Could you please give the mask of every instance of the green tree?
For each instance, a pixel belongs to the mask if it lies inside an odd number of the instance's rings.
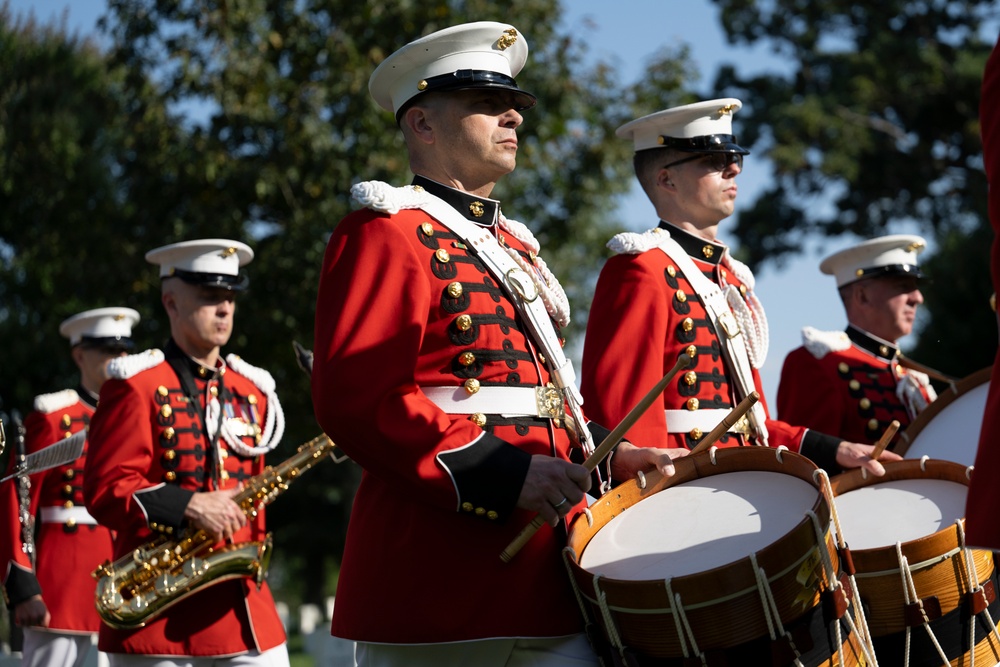
[[[973,0],[914,3],[898,0],[870,3],[835,0],[716,0],[725,31],[735,43],[764,44],[788,59],[792,71],[787,75],[764,74],[742,78],[731,65],[718,71],[715,90],[740,97],[747,105],[739,116],[741,139],[772,161],[775,174],[773,185],[740,213],[735,230],[744,258],[756,265],[800,251],[808,238],[853,234],[865,238],[913,228],[935,240],[938,253],[926,263],[936,281],[926,288],[926,309],[931,316],[913,356],[948,373],[961,376],[990,363],[996,343],[995,326],[988,308],[986,188],[978,129],[979,90],[985,60],[995,40],[998,14],[994,1]]]

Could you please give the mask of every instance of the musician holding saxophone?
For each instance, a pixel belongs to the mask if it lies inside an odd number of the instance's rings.
[[[159,267],[162,303],[170,322],[170,338],[165,347],[118,359],[108,365],[111,378],[102,389],[99,406],[92,421],[84,493],[88,509],[100,523],[117,531],[113,550],[117,558],[157,538],[180,536],[183,531],[202,530],[216,546],[216,554],[185,564],[195,571],[204,568],[209,585],[177,600],[167,600],[178,593],[158,579],[149,591],[122,590],[119,597],[108,594],[97,601],[111,611],[120,607],[128,611],[131,623],[116,628],[106,624],[100,629],[99,647],[110,655],[111,666],[230,665],[269,667],[289,665],[284,630],[266,582],[235,575],[214,581],[212,558],[225,553],[228,545],[267,544],[263,511],[250,518],[236,501],[240,486],[264,470],[264,456],[279,443],[285,422],[270,374],[231,354],[223,358],[221,350],[233,333],[235,298],[249,283],[239,268],[252,261],[253,251],[243,243],[222,238],[175,243],[148,252],[145,259]],[[140,565],[155,572],[162,555]],[[145,609],[155,613],[142,625]]]
[[[92,640],[101,625],[94,607],[92,565],[111,556],[113,539],[107,527],[99,526],[83,507],[82,488],[86,449],[76,460],[0,483],[0,579],[13,621],[24,630],[23,663],[25,667],[78,667],[86,662],[93,649]],[[69,340],[72,359],[80,371],[79,386],[37,396],[23,426],[25,457],[87,428],[96,407],[98,394],[106,378],[105,366],[109,360],[125,355],[132,347],[132,328],[139,320],[139,314],[130,308],[108,307],[81,312],[61,322],[59,333]],[[13,455],[8,473],[16,472],[20,457]],[[19,443],[18,430],[8,424],[12,440]],[[41,522],[34,540],[34,522]]]

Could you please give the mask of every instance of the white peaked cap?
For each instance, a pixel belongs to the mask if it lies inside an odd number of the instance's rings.
[[[918,265],[918,256],[926,247],[926,242],[922,237],[915,235],[891,235],[868,240],[830,255],[821,261],[820,270],[825,274],[835,276],[838,288],[865,278],[896,274],[911,275],[918,278],[924,277]]]
[[[254,256],[252,249],[244,243],[226,239],[202,239],[176,243],[151,250],[145,256],[147,261],[160,267],[160,278],[177,277],[194,284],[203,284],[238,290],[245,288],[246,280],[239,280],[240,268],[250,262]]]
[[[653,148],[672,148],[688,152],[723,152],[749,154],[747,150],[738,145],[732,133],[732,117],[743,105],[737,98],[721,98],[675,107],[650,114],[624,124],[616,130],[617,137],[634,142],[636,152]]]
[[[487,88],[513,91],[519,95],[519,109],[529,108],[535,101],[534,96],[518,88],[514,79],[526,62],[528,51],[527,41],[513,26],[503,23],[484,21],[459,25],[439,30],[407,44],[387,57],[375,70],[369,79],[369,92],[380,107],[397,114],[411,99],[425,92]]]
[[[84,311],[65,320],[60,324],[59,333],[69,340],[72,347],[84,341],[99,345],[116,345],[129,348],[131,343],[132,327],[140,321],[140,314],[133,309],[121,307],[107,307]]]

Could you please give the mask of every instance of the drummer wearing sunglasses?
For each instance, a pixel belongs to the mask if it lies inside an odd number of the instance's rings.
[[[691,358],[691,367],[662,394],[662,404],[649,410],[627,434],[633,442],[666,442],[669,447],[692,450],[747,396],[756,391],[762,399],[715,444],[719,446],[763,445],[782,446],[809,457],[830,472],[862,465],[878,476],[885,473],[880,463],[871,458],[872,446],[771,418],[758,374],[768,351],[768,325],[764,309],[754,290],[754,278],[749,268],[732,257],[727,246],[716,237],[720,223],[733,214],[747,149],[739,145],[732,129],[732,117],[743,105],[738,99],[726,98],[679,106],[645,116],[619,127],[617,134],[635,143],[634,169],[660,220],[657,226],[642,233],[620,233],[607,244],[616,254],[608,260],[598,280],[585,339],[581,389],[590,415],[600,422],[618,423],[637,399],[642,387],[650,386],[680,354]],[[900,458],[888,451],[881,460]]]

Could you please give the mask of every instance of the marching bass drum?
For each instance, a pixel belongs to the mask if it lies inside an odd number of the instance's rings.
[[[839,553],[831,527],[830,490],[814,463],[785,449],[742,447],[717,449],[674,460],[675,474],[665,478],[655,472],[612,489],[571,522],[564,558],[595,649],[612,664],[667,665],[707,664],[828,665],[863,665],[871,651],[867,630],[841,569]]]
[[[980,370],[949,386],[902,432],[893,451],[905,458],[920,458],[924,456],[958,463],[964,466],[974,465],[992,370],[992,366]]]

